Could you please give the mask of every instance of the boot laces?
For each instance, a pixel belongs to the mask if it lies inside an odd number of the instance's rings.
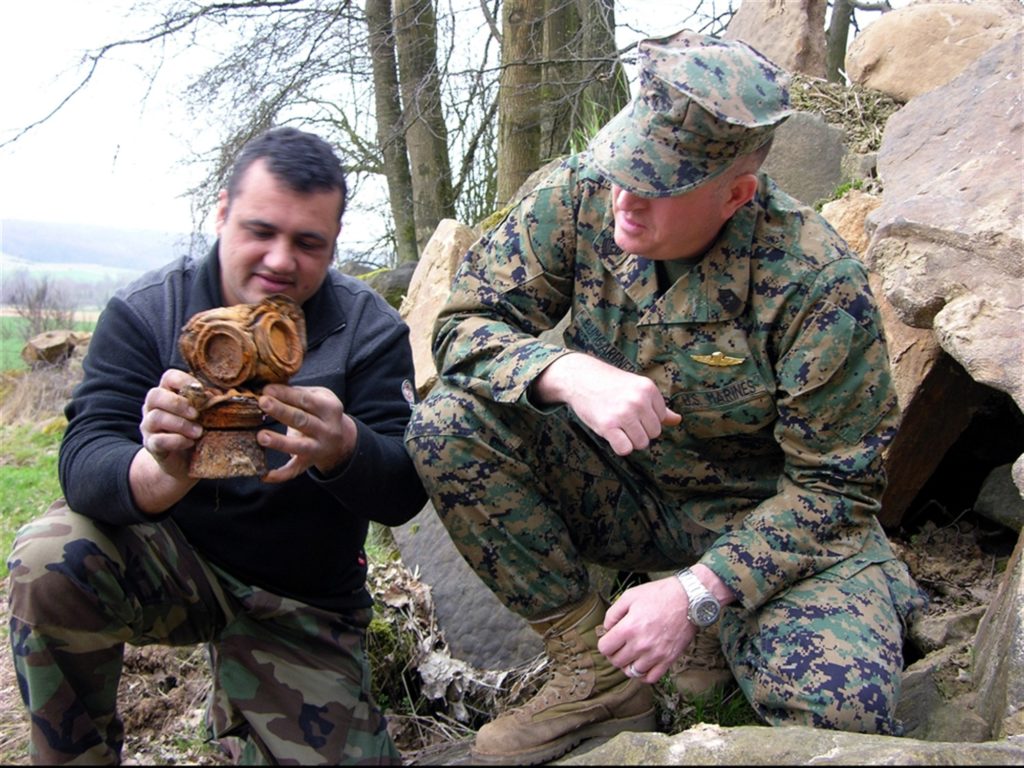
[[[676,662],[674,671],[681,672],[689,669],[706,670],[728,670],[729,666],[723,655],[719,639],[717,624],[697,633],[694,640]]]

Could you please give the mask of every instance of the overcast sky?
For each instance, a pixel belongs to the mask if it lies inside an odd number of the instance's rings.
[[[189,155],[186,139],[195,139],[177,95],[186,72],[194,71],[202,51],[166,61],[151,90],[147,90],[146,58],[136,53],[120,54],[102,64],[92,82],[54,117],[0,152],[0,219],[90,223],[130,228],[186,232],[191,230],[190,203],[181,195],[201,178],[201,169],[180,167],[179,161]],[[131,3],[123,0],[37,0],[7,0],[0,9],[0,143],[9,139],[22,127],[46,115],[85,73],[78,65],[83,51],[141,31],[128,13]],[[682,27],[694,0],[631,0],[617,3],[617,20],[643,28],[650,34],[663,34]]]

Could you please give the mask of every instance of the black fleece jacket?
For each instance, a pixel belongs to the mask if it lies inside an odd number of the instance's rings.
[[[304,304],[309,346],[300,371],[289,381],[292,385],[328,387],[338,395],[358,429],[357,450],[348,462],[328,478],[313,470],[282,484],[264,484],[257,478],[202,480],[165,514],[154,517],[136,507],[129,485],[129,465],[141,446],[140,419],[144,397],[169,367],[188,370],[178,348],[179,331],[193,314],[222,304],[217,244],[206,258],[197,262],[185,258],[143,276],[114,297],[100,316],[84,362],[84,377],[66,408],[69,423],[60,451],[60,481],[70,508],[104,523],[123,525],[172,518],[198,552],[242,581],[334,612],[372,604],[365,586],[366,560],[363,548],[370,520],[394,526],[413,518],[427,498],[402,441],[411,408],[402,395],[402,382],[415,380],[407,327],[394,309],[364,283],[331,269],[319,291]],[[267,464],[279,467],[288,457],[271,451]]]

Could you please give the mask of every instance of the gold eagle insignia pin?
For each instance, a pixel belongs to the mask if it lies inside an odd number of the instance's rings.
[[[719,367],[735,366],[741,364],[745,358],[741,358],[726,356],[722,351],[716,351],[709,355],[691,355],[691,358],[697,362],[712,366]]]

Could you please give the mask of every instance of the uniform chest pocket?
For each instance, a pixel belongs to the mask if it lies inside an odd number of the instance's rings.
[[[670,408],[682,416],[681,427],[689,437],[704,439],[759,432],[776,420],[777,414],[774,399],[759,378],[740,378],[702,389],[679,392],[669,402]]]

